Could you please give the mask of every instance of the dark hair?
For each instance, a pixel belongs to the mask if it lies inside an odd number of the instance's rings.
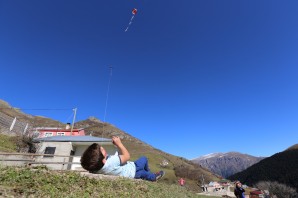
[[[100,145],[96,143],[94,143],[91,145],[86,149],[81,157],[81,165],[82,167],[90,172],[95,172],[100,170],[104,165],[105,164],[101,161],[105,158],[104,157],[100,150]]]

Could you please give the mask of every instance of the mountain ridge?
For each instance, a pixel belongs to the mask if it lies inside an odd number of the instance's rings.
[[[234,151],[230,151],[232,152],[226,152],[212,153],[195,158],[190,161],[192,161],[206,168],[214,173],[219,175],[225,178],[236,173],[246,169],[247,168],[265,158],[263,157],[257,157],[250,155]]]
[[[296,190],[298,193],[298,165],[297,167],[298,161],[298,144],[296,144],[288,148],[284,151],[277,153],[265,159],[264,159],[245,170],[230,176],[228,179],[236,180],[240,180],[240,181],[249,185],[254,185],[259,182],[263,181],[267,181],[278,182],[282,184],[286,184],[297,189]]]

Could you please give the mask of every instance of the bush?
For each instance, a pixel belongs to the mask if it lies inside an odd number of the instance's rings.
[[[269,190],[270,196],[280,198],[298,198],[298,194],[295,189],[288,186],[287,185],[276,182],[266,181],[259,181],[255,186],[260,189],[263,190]]]

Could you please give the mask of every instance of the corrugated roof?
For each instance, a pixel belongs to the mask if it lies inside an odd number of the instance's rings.
[[[40,142],[112,142],[112,140],[110,139],[97,137],[91,136],[50,136],[52,137],[37,138],[33,139],[33,142],[37,143]]]

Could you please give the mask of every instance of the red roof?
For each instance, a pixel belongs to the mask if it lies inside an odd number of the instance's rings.
[[[264,194],[260,191],[258,190],[256,191],[252,191],[251,190],[250,195],[257,195]]]
[[[71,129],[41,129],[38,131],[43,132],[71,132]],[[72,132],[76,132],[81,131],[84,129],[73,129]]]

